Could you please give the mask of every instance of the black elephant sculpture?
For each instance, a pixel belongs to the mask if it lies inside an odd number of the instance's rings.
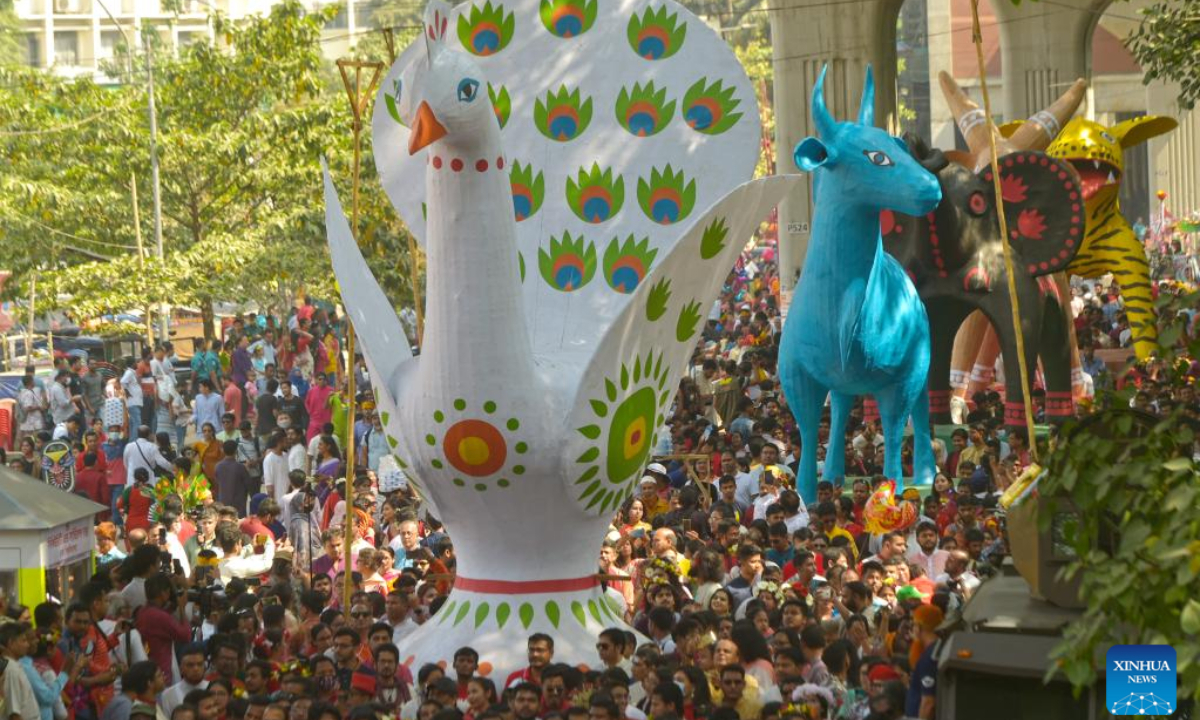
[[[995,195],[991,166],[976,172],[947,159],[941,151],[929,148],[918,137],[906,136],[911,153],[939,178],[943,199],[934,211],[920,218],[886,213],[880,219],[885,247],[908,271],[927,310],[931,332],[930,398],[931,420],[940,423],[950,422],[950,376],[952,351],[959,326],[974,310],[982,311],[996,331],[1003,357],[1005,376],[1005,424],[1024,425],[1024,405]],[[1066,267],[1078,251],[1087,221],[1082,210],[1078,177],[1071,166],[1037,151],[1016,151],[999,158],[1005,217],[1010,239],[1027,366],[1032,375],[1041,359],[1045,384],[1047,421],[1063,420],[1072,415],[1071,360],[1065,303],[1050,275]]]

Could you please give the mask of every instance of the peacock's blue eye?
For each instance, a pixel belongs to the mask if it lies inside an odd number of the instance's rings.
[[[479,81],[471,78],[465,78],[460,81],[458,88],[458,97],[459,101],[469,103],[474,101],[477,97],[479,85]]]

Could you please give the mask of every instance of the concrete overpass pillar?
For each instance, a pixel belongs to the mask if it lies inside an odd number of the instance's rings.
[[[1057,0],[1053,3],[1023,3],[1018,6],[1002,0],[992,3],[1000,31],[1000,45],[1003,61],[1003,101],[995,111],[1002,114],[1005,121],[1023,119],[1051,104],[1077,79],[1091,77],[1091,48],[1093,32],[1102,14],[1112,0]],[[1084,112],[1090,112],[1091,103],[1089,94],[1088,109]]]
[[[867,64],[873,67],[876,89],[875,122],[895,133],[898,129],[896,114],[896,21],[903,0],[839,4],[821,0],[768,0],[771,24],[774,66],[774,105],[776,116],[777,172],[799,173],[792,156],[794,147],[807,136],[815,134],[809,111],[812,88],[823,65],[830,65],[825,85],[828,109],[840,120],[856,117]],[[789,298],[806,255],[812,212],[811,179],[796,186],[779,207],[779,257],[781,289]]]

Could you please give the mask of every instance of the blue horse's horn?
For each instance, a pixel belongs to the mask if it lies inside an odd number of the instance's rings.
[[[823,86],[828,66],[827,64],[823,66],[813,90],[811,105],[811,110],[818,136],[828,139],[834,135],[836,123],[826,107]]]
[[[875,88],[871,66],[867,64],[862,97],[861,99],[858,117],[858,124],[866,126],[874,126]]]

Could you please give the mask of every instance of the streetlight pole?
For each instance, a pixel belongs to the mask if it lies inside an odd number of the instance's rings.
[[[153,67],[153,46],[146,39],[144,26],[142,40],[147,52],[148,87],[147,85],[150,134],[150,144],[154,234],[157,257],[161,264],[164,256],[162,236],[161,200],[157,144],[157,127]],[[102,0],[96,1],[121,34],[125,42],[128,54],[128,68],[131,84],[133,81],[133,45],[120,22],[114,17]],[[165,341],[169,338],[169,311],[165,304],[159,306],[160,316],[159,338]]]

